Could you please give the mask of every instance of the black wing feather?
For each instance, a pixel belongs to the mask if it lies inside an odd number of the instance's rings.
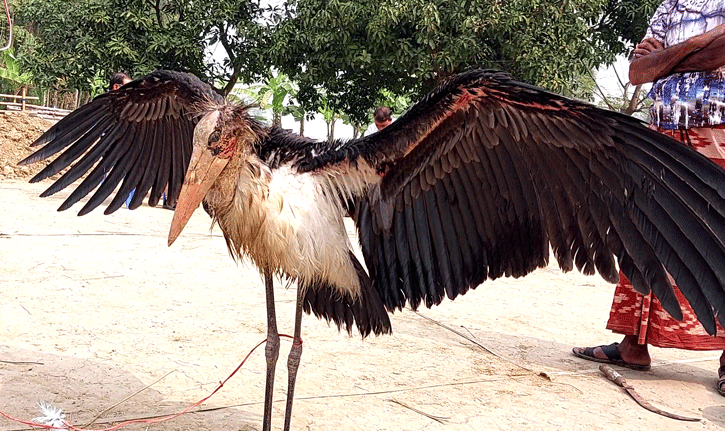
[[[90,174],[68,197],[59,210],[66,209],[96,189],[78,215],[86,214],[98,206],[120,186],[105,212],[109,214],[121,207],[130,191],[136,191],[129,207],[137,208],[150,189],[149,205],[156,205],[168,183],[169,199],[175,202],[181,187],[191,152],[193,129],[201,114],[223,102],[222,98],[193,75],[170,71],[157,71],[141,79],[134,81],[115,91],[104,94],[70,114],[47,131],[31,145],[41,148],[18,164],[24,165],[45,159],[66,150],[30,181],[35,182],[56,174],[72,164],[72,168],[44,192],[42,196],[48,196],[68,186],[91,170]]]
[[[618,274],[612,253],[607,250],[607,238],[606,231],[609,224],[607,206],[599,196],[588,192],[591,186],[591,182],[598,180],[585,176],[587,172],[581,172],[573,159],[583,160],[583,156],[572,151],[567,158],[563,153],[554,152],[549,159],[550,163],[548,168],[551,174],[543,177],[548,181],[555,181],[559,192],[560,206],[559,214],[564,218],[571,220],[570,224],[563,226],[555,232],[576,234],[576,229],[572,229],[573,223],[573,214],[581,214],[578,208],[585,206],[591,209],[586,213],[591,219],[593,226],[587,225],[588,234],[584,235],[591,245],[595,266],[600,275],[609,282],[614,283],[618,282]],[[570,251],[571,239],[566,247],[568,252]],[[613,249],[619,249],[622,243],[613,247]],[[573,187],[565,187],[568,183]],[[544,157],[540,152],[538,157]],[[572,270],[571,265],[566,270]],[[538,165],[540,169],[545,168]]]
[[[300,170],[323,170],[327,165],[367,163],[385,174],[361,199],[358,227],[364,256],[373,277],[373,284],[389,309],[401,308],[409,300],[412,306],[438,304],[446,291],[451,299],[486,280],[504,275],[522,276],[548,263],[549,244],[564,271],[576,267],[587,275],[597,270],[607,281],[618,281],[617,264],[639,292],[653,291],[673,317],[682,318],[665,267],[671,274],[708,332],[715,333],[715,317],[725,319],[725,170],[675,140],[651,130],[636,119],[571,100],[510,79],[505,73],[472,71],[450,78],[383,131],[354,141],[316,149],[316,155],[297,163]],[[385,269],[380,266],[381,243],[400,243],[384,247]],[[381,216],[392,203],[396,203],[393,214]],[[388,275],[396,261],[395,278]]]
[[[152,186],[153,178],[153,171],[150,167],[153,163],[154,158],[156,155],[154,152],[156,146],[153,144],[160,138],[159,134],[163,127],[163,123],[161,127],[149,128],[149,138],[142,143],[143,147],[140,153],[138,163],[135,167],[135,171],[130,174],[127,178],[132,178],[136,179],[135,191],[134,195],[129,204],[129,209],[137,209],[142,203],[144,198],[148,193]]]
[[[414,224],[418,237],[411,240],[417,242],[418,249],[421,253],[423,266],[422,270],[426,273],[427,282],[424,287],[426,288],[422,293],[427,300],[426,303],[427,306],[440,303],[444,296],[444,287],[441,283],[440,269],[436,264],[433,245],[431,240],[427,214],[423,197],[422,191],[418,199],[414,199],[413,206]],[[386,306],[390,309],[395,309],[395,304],[386,302]],[[363,234],[362,230],[359,234]]]

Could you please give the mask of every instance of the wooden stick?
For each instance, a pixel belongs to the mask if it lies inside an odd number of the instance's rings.
[[[624,377],[608,365],[600,365],[599,369],[608,379],[624,389],[640,406],[652,412],[668,418],[684,421],[700,421],[700,418],[688,417],[666,411],[654,406],[647,401],[638,393],[636,391],[632,385],[628,383]]]

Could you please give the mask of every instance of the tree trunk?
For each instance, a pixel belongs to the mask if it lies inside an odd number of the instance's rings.
[[[336,120],[333,118],[330,123],[328,137],[328,141],[331,142],[334,140],[334,134],[335,124]]]
[[[642,85],[641,84],[636,86],[631,99],[625,111],[625,114],[630,115],[632,115],[637,109],[640,95],[642,87]]]
[[[300,136],[304,136],[305,124],[305,116],[303,115],[300,120],[300,124],[299,133]]]

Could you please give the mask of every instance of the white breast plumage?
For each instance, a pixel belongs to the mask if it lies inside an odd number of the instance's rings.
[[[260,269],[275,264],[269,270],[297,281],[312,281],[321,278],[352,298],[356,297],[359,291],[358,277],[349,259],[349,251],[351,247],[343,221],[343,210],[339,200],[318,177],[310,174],[299,174],[289,167],[281,167],[273,172],[254,156],[245,168],[239,169],[233,201],[224,203],[221,190],[213,188],[207,196],[207,202],[213,207],[214,215],[223,231],[230,240],[233,252],[240,258],[249,257]]]

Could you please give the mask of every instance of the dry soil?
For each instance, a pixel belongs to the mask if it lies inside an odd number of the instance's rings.
[[[201,210],[196,213],[177,242],[169,249],[165,241],[172,212],[144,205],[136,211],[121,210],[109,217],[98,212],[76,218],[77,206],[61,214],[56,211],[67,191],[43,200],[37,196],[50,182],[30,185],[20,179],[30,174],[11,164],[28,153],[27,144],[47,126],[31,120],[0,116],[0,202],[4,203],[0,216],[0,412],[27,420],[39,416],[38,403],[45,402],[61,408],[69,421],[82,426],[100,415],[90,428],[102,429],[118,421],[175,413],[208,395],[266,335],[263,285],[256,270],[244,262],[238,265],[229,258],[218,229],[209,230],[210,220]],[[619,337],[604,329],[614,288],[597,277],[563,274],[553,264],[523,279],[488,282],[458,300],[416,313],[408,310],[392,315],[394,335],[364,339],[342,333],[309,315],[303,323],[304,346],[293,417],[293,430],[579,430],[644,429],[713,430],[725,428],[725,399],[714,390],[718,352],[693,352],[652,348],[653,368],[648,373],[619,369],[643,397],[663,409],[703,419],[694,423],[678,422],[643,410],[619,388],[601,376],[595,364],[572,357],[571,346],[616,341]],[[265,366],[263,349],[257,349],[234,377],[198,410],[161,424],[135,424],[125,430],[260,430]],[[284,341],[278,368],[273,426],[281,429],[286,387],[286,354],[290,343]],[[296,288],[281,286],[276,293],[280,331],[290,333]],[[15,431],[30,427],[0,417],[0,430]]]

